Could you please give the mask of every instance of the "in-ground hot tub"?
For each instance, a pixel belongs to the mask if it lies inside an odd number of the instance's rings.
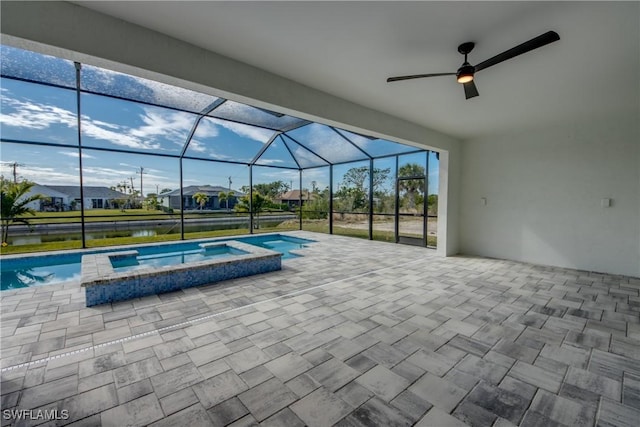
[[[236,241],[217,242],[200,244],[201,250],[194,253],[175,255],[170,262],[151,260],[147,257],[139,257],[137,251],[124,251],[84,255],[82,259],[81,276],[81,286],[86,289],[86,305],[91,306],[179,290],[190,287],[279,270],[281,269],[281,253],[256,246]]]

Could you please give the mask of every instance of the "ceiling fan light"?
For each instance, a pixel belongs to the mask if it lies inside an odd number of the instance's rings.
[[[461,67],[459,68],[456,74],[457,78],[457,82],[462,84],[470,82],[474,79],[475,68],[467,63],[466,63]]]

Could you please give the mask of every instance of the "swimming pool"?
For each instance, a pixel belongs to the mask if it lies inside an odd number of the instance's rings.
[[[172,254],[182,257],[176,253],[186,253],[200,251],[203,243],[234,240],[273,250],[282,253],[282,259],[288,259],[301,256],[290,251],[303,248],[314,240],[305,239],[278,234],[261,235],[233,238],[216,239],[122,247],[115,250],[113,248],[87,251],[79,251],[71,253],[27,256],[12,258],[3,258],[1,264],[0,290],[6,290],[60,283],[70,281],[79,281],[81,276],[81,265],[82,255],[110,252],[135,250],[139,252],[139,257],[148,257],[152,260],[155,255],[158,260],[167,259],[162,257],[163,254]]]
[[[138,270],[151,267],[161,267],[171,265],[185,264],[210,259],[228,257],[234,255],[246,254],[246,252],[227,246],[217,246],[210,249],[187,250],[148,255],[127,256],[110,260],[115,272]]]

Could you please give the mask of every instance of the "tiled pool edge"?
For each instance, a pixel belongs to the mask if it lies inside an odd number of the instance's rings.
[[[242,255],[238,255],[158,268],[154,267],[134,271],[116,272],[112,267],[110,256],[123,256],[123,251],[83,255],[81,267],[81,285],[86,291],[86,307],[183,289],[190,287],[280,270],[281,266],[281,254],[275,251],[236,241],[225,241],[224,244],[248,253]]]

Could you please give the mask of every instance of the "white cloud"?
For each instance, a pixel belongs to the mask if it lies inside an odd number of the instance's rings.
[[[51,105],[37,104],[30,101],[23,101],[10,97],[3,93],[3,113],[0,117],[0,123],[4,126],[20,127],[22,128],[38,130],[46,129],[57,124],[66,126],[73,129],[77,123],[76,114],[62,108]]]
[[[280,159],[272,159],[260,158],[258,162],[260,164],[267,165],[271,165],[279,163],[284,163],[284,161]]]
[[[254,140],[264,144],[274,135],[275,131],[227,121],[216,119],[209,119],[209,121],[225,128],[240,136]]]
[[[78,158],[79,158],[79,153],[75,151],[58,151],[58,154],[64,155],[69,157]],[[83,159],[94,159],[97,158],[89,154],[84,151],[82,155]]]

